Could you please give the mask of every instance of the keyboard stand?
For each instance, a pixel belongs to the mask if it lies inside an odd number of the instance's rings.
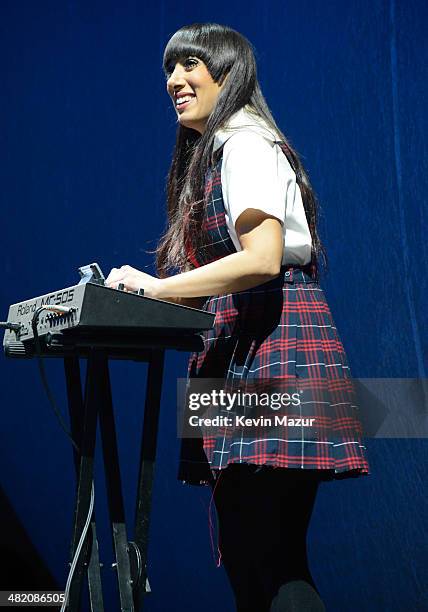
[[[194,335],[181,338],[150,338],[138,344],[138,351],[135,346],[118,343],[116,339],[109,347],[105,340],[101,343],[85,340],[71,352],[67,350],[63,355],[72,435],[82,453],[74,452],[74,460],[77,477],[76,500],[69,561],[73,560],[90,509],[97,425],[99,419],[109,512],[117,574],[121,612],[140,612],[143,608],[144,595],[150,591],[147,573],[147,556],[152,495],[165,349],[172,348],[178,350],[201,350],[201,337]],[[148,362],[148,369],[134,527],[134,538],[130,542],[127,536],[108,363],[110,357]],[[79,612],[81,608],[81,596],[84,576],[87,572],[90,608],[92,612],[104,612],[95,515],[92,511],[90,528],[78,558],[70,589],[66,611]],[[82,394],[79,357],[86,357],[88,361],[84,393]],[[55,356],[62,356],[58,348]]]

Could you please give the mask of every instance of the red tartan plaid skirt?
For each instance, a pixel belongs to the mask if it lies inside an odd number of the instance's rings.
[[[320,479],[328,480],[369,474],[369,469],[351,374],[346,354],[322,288],[313,278],[311,266],[283,265],[278,277],[249,290],[207,298],[202,309],[215,314],[214,328],[202,334],[204,350],[190,355],[188,366],[188,379],[211,379],[238,382],[240,387],[269,391],[278,390],[299,393],[299,405],[286,408],[286,414],[293,426],[284,425],[284,412],[272,411],[271,407],[257,408],[257,418],[262,417],[262,426],[245,428],[235,423],[236,411],[223,408],[218,413],[230,417],[230,426],[201,428],[199,437],[182,438],[178,479],[189,484],[202,485],[214,481],[222,469],[233,462],[314,471]],[[221,158],[208,175],[206,186],[207,204],[204,222],[210,243],[197,254],[188,251],[189,260],[197,267],[236,251],[227,229],[221,189]],[[245,415],[254,424],[254,409],[245,407]],[[305,418],[314,418],[313,427],[304,427]]]

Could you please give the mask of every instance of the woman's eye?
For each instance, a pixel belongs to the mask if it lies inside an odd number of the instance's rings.
[[[188,66],[192,67],[197,65],[198,63],[199,62],[195,59],[191,58],[187,58],[185,62],[184,61],[184,66]]]
[[[188,68],[192,68],[198,65],[198,60],[194,58],[186,58],[183,62],[182,66],[183,65],[186,69]],[[175,68],[175,66],[169,65],[165,68],[164,72],[166,80],[168,80],[171,76]]]

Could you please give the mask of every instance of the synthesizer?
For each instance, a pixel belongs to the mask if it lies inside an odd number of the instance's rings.
[[[144,296],[143,292],[130,292],[105,286],[104,279],[97,264],[91,264],[78,269],[82,277],[79,284],[11,305],[9,309],[3,344],[6,356],[25,356],[34,343],[34,330],[43,347],[75,344],[81,340],[90,338],[92,342],[104,340],[110,342],[112,338],[126,338],[129,345],[131,338],[136,344],[141,336],[190,336],[213,327],[215,315],[198,309]],[[36,317],[36,329],[32,328]]]

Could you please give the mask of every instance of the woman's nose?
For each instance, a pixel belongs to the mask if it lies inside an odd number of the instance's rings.
[[[185,84],[184,74],[184,68],[178,64],[177,64],[172,72],[169,77],[167,83],[168,89],[172,90],[176,87]]]

